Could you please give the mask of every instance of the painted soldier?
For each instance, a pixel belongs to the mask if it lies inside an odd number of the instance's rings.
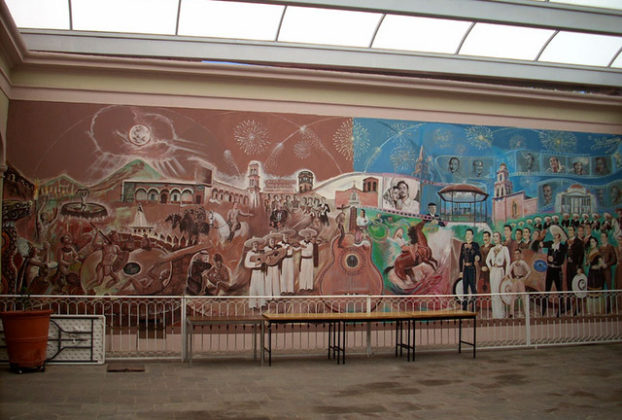
[[[480,260],[481,262],[480,277],[482,280],[484,291],[490,291],[490,272],[485,262],[489,252],[492,248],[491,237],[491,233],[486,230],[483,234],[483,244],[480,248]]]
[[[465,241],[461,246],[459,261],[460,273],[460,277],[462,277],[463,292],[464,296],[462,304],[462,308],[466,311],[469,299],[467,299],[469,287],[473,295],[477,294],[476,283],[476,268],[475,264],[480,260],[480,249],[479,244],[473,241],[473,230],[469,227],[465,233]],[[470,303],[474,304],[473,299]]]

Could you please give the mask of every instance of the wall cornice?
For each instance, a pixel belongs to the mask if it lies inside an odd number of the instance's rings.
[[[145,106],[166,103],[182,107],[217,107],[232,106],[243,109],[282,112],[282,108],[297,112],[353,116],[386,117],[390,115],[431,116],[440,122],[456,118],[474,123],[493,124],[495,120],[502,124],[513,121],[535,127],[543,126],[584,131],[598,129],[616,133],[622,131],[622,97],[599,94],[590,94],[470,82],[389,75],[365,74],[335,71],[248,65],[238,65],[171,60],[96,56],[33,52],[26,49],[4,3],[2,5],[0,38],[2,54],[9,67],[0,76],[0,85],[9,99],[85,102],[101,103],[105,97],[108,103],[125,103]]]

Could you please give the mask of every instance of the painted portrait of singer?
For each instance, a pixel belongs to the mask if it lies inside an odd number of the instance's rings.
[[[412,179],[400,177],[393,178],[384,178],[384,192],[382,198],[383,209],[403,211],[405,212],[419,214],[420,210],[420,185],[419,181]]]

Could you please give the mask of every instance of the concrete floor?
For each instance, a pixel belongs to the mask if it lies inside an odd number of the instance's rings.
[[[106,366],[48,365],[45,373],[13,374],[4,366],[0,366],[0,419],[243,419],[336,418],[357,419],[367,417],[383,418],[482,419],[487,418],[510,419],[573,418],[622,419],[622,343],[522,350],[480,351],[474,361],[469,353],[418,353],[416,363],[378,354],[372,358],[349,356],[346,365],[337,365],[334,361],[318,357],[274,358],[272,367],[261,367],[251,360],[195,360],[192,366],[178,362],[134,362],[130,365],[144,365],[144,372],[108,372]]]

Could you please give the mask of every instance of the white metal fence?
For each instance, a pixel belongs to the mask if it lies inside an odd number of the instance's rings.
[[[30,304],[35,308],[49,308],[58,314],[77,314],[104,315],[106,319],[106,358],[111,359],[138,358],[184,358],[183,339],[186,332],[186,316],[213,317],[240,317],[257,318],[262,312],[295,313],[401,311],[473,308],[477,313],[477,343],[479,348],[511,348],[622,341],[622,290],[609,291],[592,291],[583,294],[551,292],[547,293],[482,295],[470,296],[467,301],[458,295],[397,296],[290,296],[273,299],[260,311],[248,308],[248,297],[128,296],[30,296]],[[236,324],[193,326],[193,354],[197,356],[250,355],[256,337],[252,325]],[[324,353],[327,345],[326,325],[297,324],[276,327],[272,335],[272,347],[280,353]],[[395,340],[395,324],[379,322],[348,327],[348,352],[384,352],[393,351]],[[458,341],[458,324],[454,321],[417,322],[415,337],[418,348],[432,350],[455,348]],[[22,307],[22,296],[0,295],[0,310],[10,310]],[[463,334],[470,338],[472,322],[463,321]]]

